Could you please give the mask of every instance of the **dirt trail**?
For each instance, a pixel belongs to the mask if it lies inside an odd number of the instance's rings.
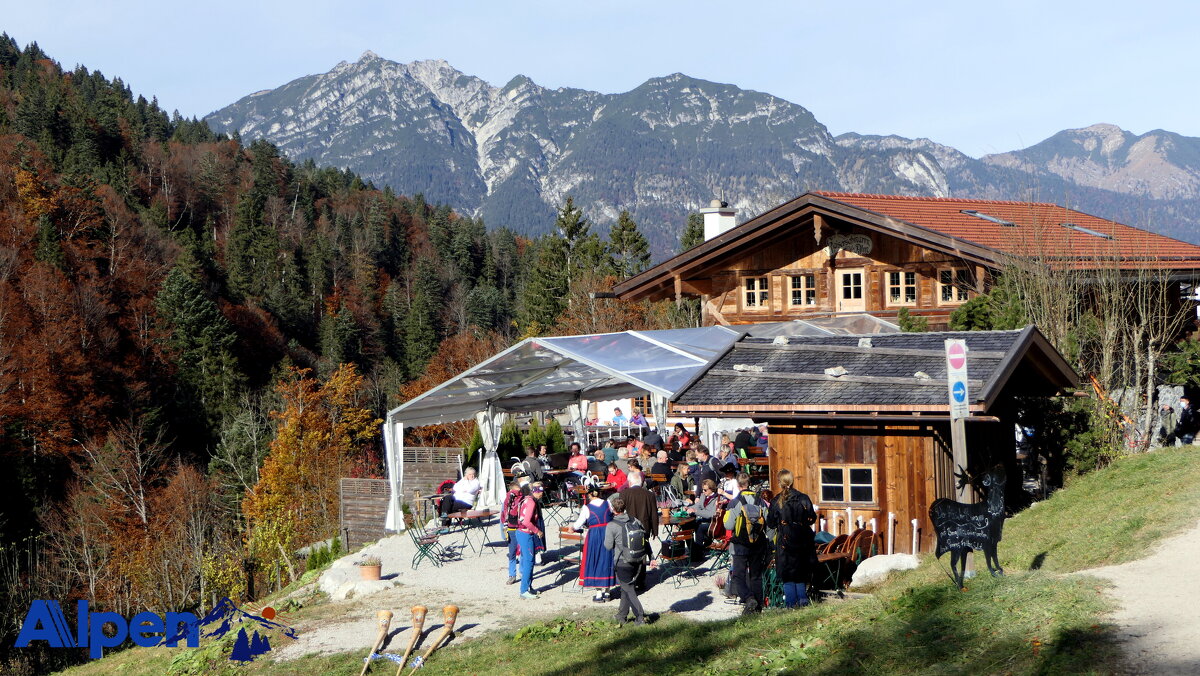
[[[1109,593],[1122,606],[1114,615],[1129,674],[1200,674],[1200,522],[1194,528],[1161,543],[1148,557],[1120,565],[1088,570],[1082,573],[1110,580],[1114,585]]]

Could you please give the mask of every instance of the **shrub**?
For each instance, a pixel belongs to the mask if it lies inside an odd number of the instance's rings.
[[[546,441],[548,452],[553,453],[565,452],[568,449],[561,425],[556,418],[551,418],[547,424],[545,429]]]

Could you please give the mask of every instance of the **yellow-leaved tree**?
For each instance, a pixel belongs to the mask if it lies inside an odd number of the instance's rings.
[[[292,368],[291,376],[280,381],[276,387],[283,400],[283,410],[271,412],[278,423],[275,439],[271,443],[257,483],[244,500],[250,552],[260,565],[283,564],[294,581],[296,573],[292,563],[293,553],[297,548],[334,535],[338,525],[339,480],[348,475],[357,457],[366,454],[378,435],[383,420],[374,418],[362,404],[364,399],[363,379],[352,364],[343,364],[323,383],[311,376],[310,370]]]

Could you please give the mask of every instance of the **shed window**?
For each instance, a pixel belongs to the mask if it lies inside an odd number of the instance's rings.
[[[887,272],[888,302],[892,305],[914,305],[917,300],[917,280],[915,272],[905,271]]]
[[[816,277],[814,274],[790,276],[791,293],[790,304],[793,306],[816,305],[817,298]]]
[[[969,292],[972,286],[970,273],[964,269],[941,269],[939,273],[939,299],[941,303],[954,303],[963,302],[969,299]]]
[[[823,465],[819,467],[820,485],[820,503],[875,503],[874,466],[840,465]]]
[[[750,277],[745,279],[745,308],[767,308],[769,297],[769,278],[765,277]]]

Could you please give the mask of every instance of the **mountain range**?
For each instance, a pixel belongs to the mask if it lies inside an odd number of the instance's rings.
[[[609,94],[570,88],[547,89],[520,75],[499,88],[436,59],[400,64],[367,51],[355,63],[341,62],[327,73],[305,76],[277,88],[251,94],[205,118],[213,130],[240,134],[243,140],[268,139],[292,158],[351,169],[382,187],[451,205],[462,213],[482,217],[489,227],[504,226],[532,236],[550,230],[555,210],[570,194],[603,233],[627,208],[651,241],[657,259],[675,250],[687,214],[719,198],[738,208],[740,222],[810,189],[1054,202],[1200,244],[1200,139],[1157,130],[1138,136],[1107,123],[1063,131],[1029,148],[977,158],[929,140],[847,133],[835,136],[804,107],[768,94],[676,74],[651,79],[629,92]]]

